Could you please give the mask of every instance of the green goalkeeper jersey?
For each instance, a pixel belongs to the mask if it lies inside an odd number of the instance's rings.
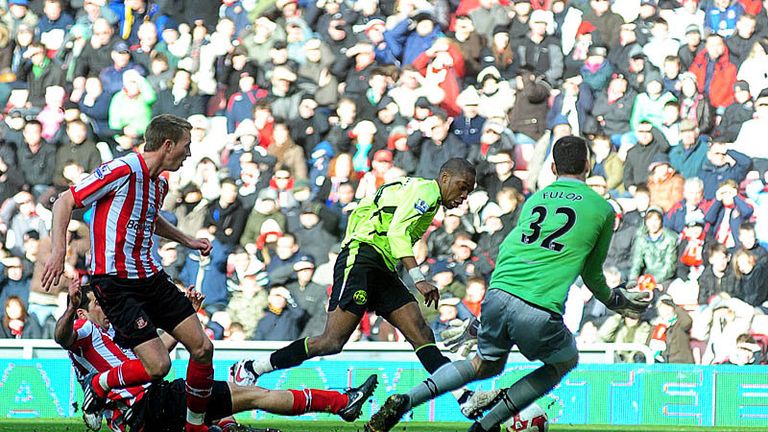
[[[517,225],[503,242],[500,248],[490,287],[506,291],[528,302],[562,315],[570,287],[579,275],[598,300],[606,301],[610,294],[602,270],[612,236],[615,214],[609,203],[581,181],[568,178],[563,178],[534,194],[525,202]]]
[[[414,255],[413,246],[424,234],[430,225],[441,203],[440,188],[435,180],[405,177],[400,180],[380,186],[374,196],[363,199],[349,217],[348,224],[343,242],[345,246],[354,241],[370,244],[381,254],[388,267],[394,271],[398,260],[405,257]]]

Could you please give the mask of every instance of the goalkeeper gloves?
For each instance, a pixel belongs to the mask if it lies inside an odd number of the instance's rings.
[[[441,332],[440,335],[445,345],[451,352],[456,353],[458,352],[461,356],[466,357],[470,354],[472,350],[477,343],[477,336],[480,322],[476,317],[472,317],[464,321],[456,319],[448,323],[451,327]]]
[[[651,293],[647,292],[631,292],[626,290],[623,286],[612,289],[611,294],[605,305],[609,309],[624,316],[635,318],[639,318],[642,313],[649,307],[651,298]]]

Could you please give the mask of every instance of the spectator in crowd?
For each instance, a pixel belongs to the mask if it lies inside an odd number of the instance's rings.
[[[267,306],[267,300],[268,294],[255,274],[248,274],[242,279],[238,285],[239,289],[233,292],[227,306],[226,310],[233,322],[240,323],[245,334],[249,338],[254,332],[258,323],[264,315],[264,312]]]
[[[693,354],[690,345],[690,332],[692,325],[692,320],[689,314],[683,309],[675,304],[669,295],[662,295],[657,303],[657,308],[658,316],[656,322],[663,327],[665,335],[665,345],[660,358],[667,363],[683,363],[690,364],[694,363]]]
[[[697,90],[697,75],[687,72],[680,75],[679,80],[681,89],[679,98],[680,112],[680,118],[694,121],[700,133],[705,135],[709,135],[715,124],[715,114],[708,98]]]
[[[634,102],[637,96],[635,92],[630,88],[624,75],[617,74],[613,76],[609,84],[606,92],[599,92],[596,97],[594,106],[592,112],[602,132],[610,137],[612,143],[617,147],[623,144],[627,144],[633,138],[630,133],[630,121]]]
[[[7,299],[11,297],[16,297],[20,299],[25,308],[28,307],[28,301],[30,293],[31,273],[31,269],[24,267],[24,263],[20,257],[11,256],[6,258],[0,259],[0,304],[4,305]],[[5,311],[1,311],[0,318],[5,317]]]
[[[734,85],[734,102],[725,108],[721,122],[715,128],[714,135],[728,142],[732,142],[736,140],[739,135],[744,123],[752,119],[754,112],[754,104],[751,97],[749,84],[745,81],[741,80]]]
[[[17,296],[8,296],[3,304],[3,311],[2,324],[0,327],[0,339],[34,339],[42,337],[41,329],[34,316],[29,315],[26,307],[22,299]]]
[[[438,303],[438,314],[430,324],[430,327],[434,333],[437,341],[442,341],[440,334],[445,330],[451,327],[451,322],[459,318],[459,309],[458,307],[461,303],[461,299],[449,296],[440,299]]]
[[[709,208],[709,203],[703,200],[703,182],[699,179],[695,177],[686,180],[683,187],[683,199],[679,201],[666,213],[664,221],[665,226],[676,232],[680,233],[690,220],[703,220]]]
[[[768,251],[758,242],[756,235],[755,224],[751,222],[744,222],[739,227],[739,238],[741,249],[743,249],[751,252],[756,256],[758,260],[762,259],[768,255]]]
[[[669,152],[669,159],[672,167],[681,174],[684,178],[689,179],[698,175],[706,158],[708,148],[707,137],[701,135],[697,125],[693,120],[687,119],[683,119],[679,125],[680,143],[672,147]]]
[[[732,180],[737,183],[743,181],[753,162],[749,157],[737,151],[728,149],[727,143],[719,141],[713,141],[709,146],[707,153],[707,158],[704,162],[698,175],[702,180],[704,184],[704,199],[709,200],[713,199],[723,182],[727,180]]]
[[[274,286],[269,290],[268,302],[267,306],[264,310],[264,315],[259,321],[252,337],[253,340],[266,341],[279,341],[292,340],[298,338],[306,320],[306,312],[296,304],[289,290],[282,286]]]
[[[209,231],[213,233],[214,237],[221,245],[229,247],[237,245],[245,228],[247,211],[243,206],[238,197],[238,190],[236,182],[230,178],[226,178],[221,183],[221,191],[219,199],[209,204],[203,224]]]
[[[768,171],[768,152],[761,148],[763,147],[755,144],[761,139],[759,134],[768,123],[768,90],[764,89],[760,93],[755,99],[754,108],[754,118],[748,120],[743,123],[741,128],[733,145],[733,149],[746,155],[752,158],[756,169],[760,172]]]
[[[53,180],[55,164],[56,148],[44,140],[42,136],[42,124],[38,121],[33,119],[26,122],[23,131],[23,141],[18,147],[16,158],[26,184],[38,195],[49,186],[53,184]]]
[[[472,316],[476,317],[480,317],[481,305],[487,291],[487,283],[483,278],[477,277],[472,277],[467,280],[466,292],[464,297],[458,305],[458,315],[459,319],[467,319]]]
[[[700,52],[704,49],[704,44],[702,44],[702,37],[703,31],[699,25],[692,24],[685,27],[685,36],[677,54],[681,61],[681,68],[684,70],[689,70]],[[686,0],[690,2],[695,2],[695,0]],[[698,2],[696,6],[698,9]]]
[[[733,297],[741,297],[742,293],[739,291],[740,285],[734,271],[730,265],[730,260],[731,256],[725,246],[719,243],[713,243],[708,246],[706,253],[707,259],[707,264],[698,280],[699,291],[698,294],[698,304],[707,306],[714,297],[724,293]]]
[[[639,276],[646,274],[652,275],[659,284],[671,279],[675,275],[677,253],[676,249],[677,236],[662,225],[663,213],[659,207],[651,207],[645,212],[643,229],[639,232],[633,247],[632,258],[632,263],[628,278],[630,282],[636,281]]]
[[[715,108],[724,108],[732,103],[734,99],[733,89],[736,80],[737,68],[730,60],[728,48],[725,43],[723,36],[719,33],[713,33],[706,38],[705,49],[698,53],[695,58],[690,70],[695,76],[699,92],[708,96],[711,103]],[[730,0],[716,0],[716,2],[727,2]]]
[[[600,340],[606,343],[628,343],[644,345],[646,344],[651,332],[651,327],[649,323],[636,318],[628,317],[624,317],[618,314],[614,314],[605,321],[599,328],[598,333]],[[638,363],[646,361],[641,351],[617,351],[615,354],[618,361],[625,363]]]
[[[684,178],[676,172],[672,167],[666,154],[660,153],[654,156],[654,158],[648,167],[649,175],[647,182],[647,186],[649,190],[651,199],[651,205],[660,207],[664,213],[668,212],[675,204],[683,198],[684,182]]]
[[[739,250],[734,254],[733,263],[734,272],[738,283],[738,292],[745,302],[755,307],[762,308],[764,313],[766,305],[764,304],[768,298],[768,287],[765,283],[766,272],[768,269],[768,260],[758,260],[756,255],[749,251],[745,250]]]
[[[658,130],[648,121],[641,121],[635,132],[637,136],[637,145],[631,147],[627,153],[624,169],[624,185],[627,191],[631,193],[635,191],[637,185],[646,183],[648,179],[648,169],[655,156],[660,153],[667,153],[669,149],[669,145],[666,140]]]
[[[78,162],[83,168],[85,172],[91,172],[99,166],[102,162],[101,156],[94,142],[89,140],[87,127],[82,120],[77,119],[67,123],[66,127],[67,141],[61,144],[56,152],[53,183],[58,186],[69,186],[63,175],[65,165],[73,161]]]
[[[328,293],[325,287],[318,284],[312,281],[315,270],[315,261],[313,257],[306,255],[300,258],[292,267],[296,275],[296,281],[285,285],[298,306],[305,311],[307,315],[306,320],[301,333],[305,337],[316,334],[322,330],[325,324],[327,317],[327,310]]]
[[[710,235],[730,249],[736,248],[740,246],[739,235],[739,226],[750,219],[754,209],[740,197],[738,195],[738,186],[736,182],[732,180],[727,180],[720,185],[715,195],[715,200],[708,211],[705,217],[706,222],[710,224]]]

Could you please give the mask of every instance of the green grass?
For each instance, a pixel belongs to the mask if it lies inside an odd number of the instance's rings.
[[[551,425],[550,432],[686,432],[750,432],[765,431],[765,428],[726,427],[718,428],[706,428],[667,426],[629,426],[625,427],[609,426],[591,426]],[[2,419],[0,423],[0,432],[75,432],[88,431],[80,420],[13,420]],[[292,421],[273,422],[252,425],[256,427],[268,427],[278,428],[284,432],[362,432],[362,422],[347,424],[339,422],[315,421],[310,422]],[[407,423],[394,428],[393,432],[465,432],[470,424],[466,423]],[[109,429],[104,425],[101,430],[105,432]]]

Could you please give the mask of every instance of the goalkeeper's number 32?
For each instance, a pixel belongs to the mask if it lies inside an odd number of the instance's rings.
[[[559,207],[553,212],[557,215],[564,215],[566,219],[565,223],[556,230],[542,240],[541,247],[557,252],[561,252],[565,247],[565,245],[556,241],[560,237],[564,235],[574,227],[576,220],[576,213],[571,207]],[[541,235],[541,225],[547,217],[548,212],[546,207],[542,206],[537,206],[533,208],[531,213],[537,215],[536,219],[529,225],[528,229],[532,231],[530,234],[523,233],[520,240],[525,244],[532,244],[536,242]]]

